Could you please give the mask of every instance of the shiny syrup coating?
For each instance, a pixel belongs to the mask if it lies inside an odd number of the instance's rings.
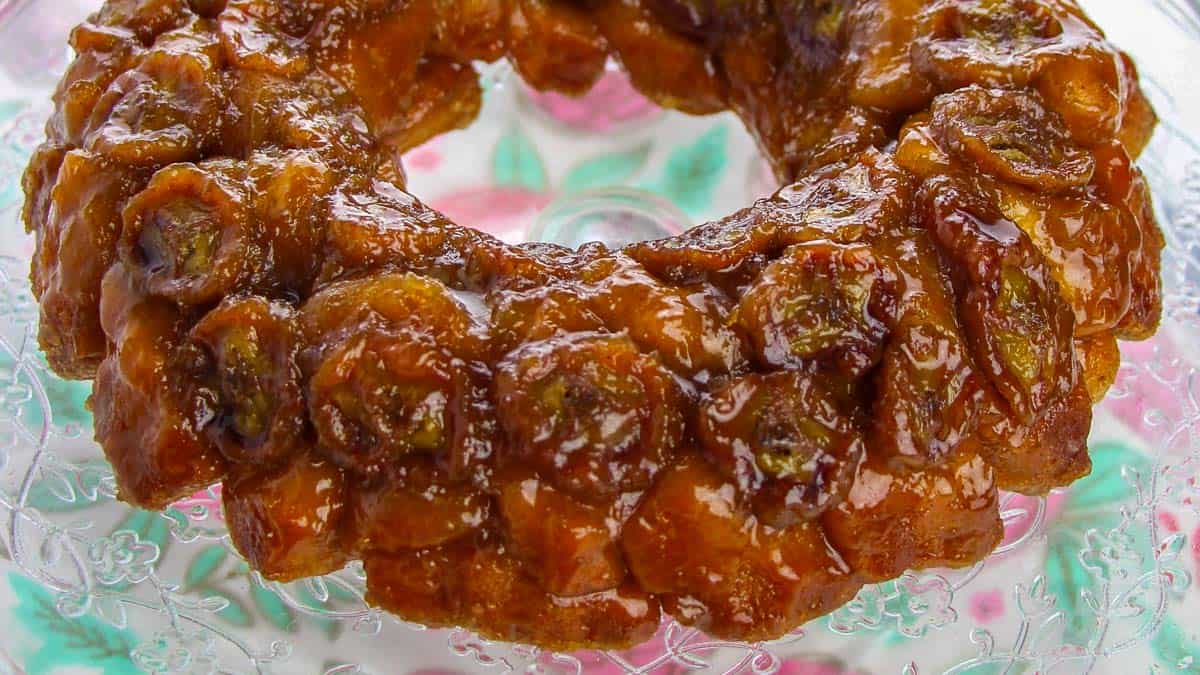
[[[851,418],[839,410],[841,402],[822,387],[817,376],[794,371],[743,377],[714,392],[701,412],[699,436],[707,457],[744,492],[753,494],[752,503],[760,521],[781,528],[817,517],[843,499],[852,485],[854,471],[864,455],[864,439]]]
[[[498,363],[495,384],[496,414],[505,438],[501,463],[529,465],[559,489],[585,501],[649,488],[655,475],[675,458],[684,437],[683,394],[671,373],[654,356],[640,352],[634,343],[624,336],[580,333],[525,345]]]
[[[517,473],[499,489],[498,503],[506,528],[508,541],[515,555],[524,562],[527,570],[548,591],[563,597],[573,597],[616,588],[625,579],[626,571],[618,546],[619,524],[612,513],[624,503],[619,498],[598,506],[581,502],[538,478],[520,477]]]
[[[205,412],[213,417],[198,421],[222,453],[232,461],[268,464],[284,461],[301,442],[305,432],[303,421],[304,398],[298,361],[299,337],[295,310],[285,303],[267,301],[260,296],[229,297],[196,324],[189,335],[190,344],[183,345],[179,353],[191,375],[189,382],[197,387],[191,395],[196,400],[207,401]]]
[[[334,571],[355,558],[364,562],[370,602],[426,626],[466,626],[486,636],[558,649],[627,647],[651,636],[665,613],[722,639],[772,640],[850,600],[860,587],[919,567],[973,565],[1001,541],[998,489],[1042,495],[1087,473],[1091,407],[1114,381],[1121,340],[1152,336],[1162,310],[1159,233],[1147,184],[1134,163],[1157,123],[1132,64],[1070,0],[404,0],[111,0],[70,35],[77,56],[53,96],[55,110],[24,178],[26,227],[38,237],[31,282],[42,307],[40,342],[56,373],[94,381],[95,427],[125,501],[154,510],[221,480],[232,542],[264,577],[282,581]],[[693,114],[731,109],[741,116],[786,187],[739,212],[671,239],[611,248],[508,244],[451,222],[406,192],[402,153],[477,116],[482,96],[472,61],[503,58],[536,88],[583,94],[614,58],[652,101]]]

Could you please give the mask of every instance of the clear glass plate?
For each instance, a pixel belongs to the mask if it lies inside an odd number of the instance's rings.
[[[114,501],[111,473],[91,437],[87,384],[63,382],[48,372],[34,340],[36,310],[26,280],[32,241],[19,229],[20,172],[41,135],[49,89],[66,63],[65,33],[94,3],[83,0],[0,0],[0,445],[0,673],[445,673],[449,672],[678,673],[693,671],[837,675],[844,673],[967,673],[1200,672],[1200,594],[1192,583],[1200,563],[1200,283],[1200,15],[1183,0],[1094,0],[1084,3],[1115,41],[1136,56],[1163,122],[1142,164],[1151,180],[1170,246],[1165,265],[1168,310],[1163,332],[1151,342],[1127,346],[1118,384],[1096,415],[1093,476],[1047,499],[1005,497],[1006,543],[991,559],[968,571],[923,571],[864,590],[851,604],[779,642],[753,645],[715,642],[694,631],[667,624],[650,643],[624,653],[554,654],[481,640],[466,631],[432,631],[400,622],[364,605],[361,569],[289,585],[270,584],[249,572],[227,542],[217,491],[201,493],[160,514],[136,511]],[[573,245],[592,238],[615,242],[670,233],[730,212],[776,187],[742,126],[730,115],[695,119],[658,110],[633,93],[615,71],[584,102],[529,93],[504,67],[489,67],[486,113],[472,128],[433,141],[405,158],[413,191],[460,222],[511,240],[539,238]]]

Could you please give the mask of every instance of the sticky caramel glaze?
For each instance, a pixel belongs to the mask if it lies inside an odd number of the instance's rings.
[[[278,581],[331,572],[354,558],[365,562],[369,600],[409,620],[554,648],[625,647],[652,635],[664,611],[721,639],[774,639],[850,599],[862,585],[928,566],[970,566],[1001,539],[997,489],[1041,494],[1086,474],[1091,405],[1111,386],[1119,360],[1117,341],[1153,335],[1161,312],[1159,233],[1145,181],[1133,163],[1156,125],[1133,66],[1069,0],[191,0],[111,0],[70,36],[78,56],[54,95],[55,111],[25,176],[25,222],[38,239],[31,280],[42,309],[41,343],[57,373],[95,381],[96,435],[114,467],[122,500],[155,509],[222,479],[231,539],[255,569]],[[743,118],[787,187],[738,213],[675,238],[622,248],[509,245],[452,223],[407,193],[400,153],[477,115],[481,95],[471,61],[507,58],[532,86],[583,93],[614,57],[653,101],[694,114],[732,108]]]

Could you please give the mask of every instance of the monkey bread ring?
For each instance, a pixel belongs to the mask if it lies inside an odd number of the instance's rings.
[[[1132,63],[1071,0],[110,0],[70,36],[77,57],[54,94],[55,110],[25,176],[25,222],[38,241],[31,279],[41,308],[40,343],[56,373],[93,382],[96,430],[126,502],[155,510],[220,481],[231,539],[253,568],[274,581],[321,575],[361,559],[371,602],[410,621],[556,649],[625,647],[650,637],[666,614],[726,640],[775,639],[849,601],[863,584],[895,578],[907,569],[971,566],[1002,540],[997,490],[1042,494],[1088,474],[1091,410],[1116,377],[1119,341],[1151,337],[1161,317],[1160,235],[1146,183],[1134,163],[1157,123]],[[670,238],[622,247],[510,244],[451,222],[407,192],[402,152],[475,118],[482,98],[475,64],[507,58],[531,87],[582,95],[616,58],[639,91],[662,106],[694,114],[736,111],[786,187],[737,213]]]

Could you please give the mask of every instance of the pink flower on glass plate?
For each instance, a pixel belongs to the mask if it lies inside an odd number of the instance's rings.
[[[1181,392],[1177,380],[1187,369],[1190,358],[1184,348],[1175,341],[1169,333],[1164,332],[1147,341],[1121,343],[1122,366],[1115,385],[1101,407],[1134,429],[1144,429],[1149,423],[1148,414],[1160,418],[1179,419],[1185,415],[1184,405],[1188,399],[1186,391]]]
[[[198,492],[193,496],[175,503],[172,507],[187,515],[188,519],[197,522],[203,521],[208,519],[223,520],[223,512],[221,500],[222,486],[217,485]]]
[[[1165,533],[1170,534],[1178,533],[1182,529],[1177,516],[1166,510],[1160,508],[1156,514],[1156,520],[1159,526]]]
[[[975,592],[968,599],[968,612],[975,621],[981,624],[989,623],[1003,616],[1006,611],[1004,594],[998,589]]]
[[[550,194],[518,187],[495,187],[486,185],[457,191],[430,200],[429,205],[457,223],[483,231],[508,241],[519,241],[538,214],[553,198]]]
[[[660,112],[660,108],[636,91],[625,74],[619,71],[607,71],[586,95],[576,98],[553,92],[539,92],[527,88],[526,93],[533,104],[555,120],[575,129],[598,133],[608,132],[614,127],[626,123],[650,119]]]
[[[1192,536],[1191,543],[1192,554],[1196,569],[1196,574],[1200,577],[1200,527],[1198,527]]]
[[[441,165],[444,159],[441,149],[441,138],[435,138],[411,150],[403,156],[403,164],[406,171],[426,173],[436,171]]]

